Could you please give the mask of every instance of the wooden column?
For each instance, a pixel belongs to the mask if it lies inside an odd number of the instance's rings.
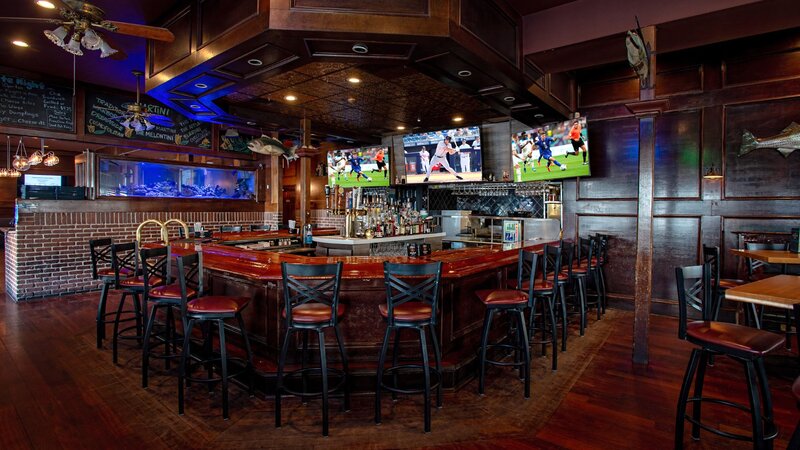
[[[656,71],[655,53],[656,49],[655,27],[651,26],[642,30],[645,43],[650,46],[649,71],[650,76],[640,84],[639,101],[625,106],[639,118],[639,166],[636,245],[634,323],[633,360],[634,364],[648,364],[648,348],[649,318],[652,296],[653,247],[653,201],[655,135],[656,117],[666,106],[666,101],[654,100],[655,94],[654,82]]]
[[[311,121],[305,118],[301,120],[301,124],[303,131],[303,141],[301,146],[296,153],[300,157],[298,163],[300,164],[298,173],[299,183],[299,198],[300,210],[298,226],[303,226],[310,221],[311,210],[310,191],[312,172],[311,161],[311,157],[316,154],[316,149],[312,148],[310,140],[311,136]]]

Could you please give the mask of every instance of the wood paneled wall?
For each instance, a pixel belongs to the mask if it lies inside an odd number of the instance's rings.
[[[785,158],[774,149],[758,149],[745,156],[737,157],[744,129],[760,137],[775,135],[791,123],[800,121],[800,28],[688,51],[658,55],[656,95],[669,101],[666,112],[656,118],[656,138],[653,228],[653,312],[675,313],[676,296],[674,266],[696,264],[702,259],[702,243],[721,246],[724,276],[734,277],[737,261],[728,251],[737,246],[734,231],[747,230],[785,231],[800,224],[800,150]],[[579,111],[589,118],[589,147],[592,177],[564,182],[564,214],[565,236],[583,236],[597,231],[614,235],[609,257],[608,288],[613,299],[624,305],[633,306],[638,166],[638,124],[623,103],[637,99],[637,80],[625,63],[582,71],[577,74]],[[703,180],[703,171],[712,164],[723,172],[723,180]]]

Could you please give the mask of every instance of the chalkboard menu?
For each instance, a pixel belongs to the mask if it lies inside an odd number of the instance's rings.
[[[72,132],[74,121],[74,113],[72,89],[50,85],[44,82],[31,80],[25,78],[6,75],[0,75],[0,123],[11,126],[27,127]]]
[[[159,104],[148,97],[143,96],[142,103],[149,112],[169,117],[174,122],[174,127],[170,128],[156,125],[152,130],[138,132],[128,129],[121,125],[123,115],[126,111],[129,104],[134,103],[135,99],[119,95],[103,93],[86,92],[86,134],[111,136],[123,139],[140,140],[203,148],[211,148],[211,124],[190,119],[183,116],[177,112]]]

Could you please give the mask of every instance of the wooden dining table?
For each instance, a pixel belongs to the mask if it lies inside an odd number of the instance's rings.
[[[800,330],[800,276],[794,275],[777,275],[771,277],[725,290],[725,299],[745,303],[772,307],[793,310],[795,330]],[[797,336],[798,342],[796,347],[800,350],[800,332]]]
[[[735,255],[748,258],[756,259],[771,264],[788,264],[793,265],[800,264],[800,253],[784,250],[758,250],[736,249],[731,249],[730,252]]]

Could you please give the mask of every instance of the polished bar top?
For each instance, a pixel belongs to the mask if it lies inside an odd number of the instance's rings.
[[[757,250],[735,249],[730,249],[731,253],[739,256],[752,258],[772,264],[800,264],[800,253],[787,251],[788,250]]]
[[[284,262],[310,264],[323,264],[341,261],[344,265],[342,275],[343,279],[375,279],[383,277],[383,265],[384,261],[395,262],[419,263],[435,261],[443,262],[442,278],[458,279],[506,265],[512,264],[517,260],[518,250],[522,247],[535,250],[541,249],[547,242],[536,244],[510,244],[452,250],[437,251],[426,257],[411,258],[407,257],[372,256],[343,256],[315,257],[264,251],[253,251],[212,243],[197,243],[189,241],[174,241],[172,245],[173,254],[183,254],[189,251],[203,251],[203,266],[209,270],[222,272],[252,280],[262,281],[279,280],[281,276],[280,264]]]
[[[367,238],[347,238],[340,236],[314,236],[313,238],[314,242],[325,244],[350,245],[361,245],[377,243],[394,242],[401,241],[425,239],[443,238],[447,234],[442,232],[437,233],[432,233],[405,235],[400,235],[396,236],[366,239]]]
[[[256,241],[262,239],[285,238],[302,238],[302,234],[297,234],[291,233],[287,230],[266,231],[260,230],[258,231],[226,232],[215,232],[211,240],[221,243],[244,242]],[[315,235],[326,236],[332,236],[337,235],[341,232],[336,228],[316,228],[311,232]]]

